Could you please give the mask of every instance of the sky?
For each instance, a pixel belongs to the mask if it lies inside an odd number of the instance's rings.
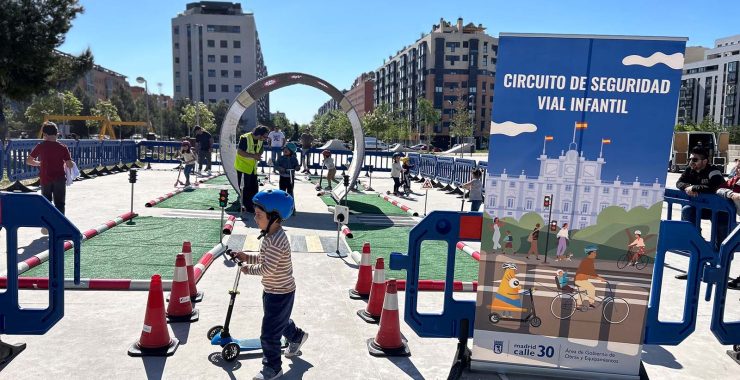
[[[303,72],[317,76],[342,89],[349,89],[354,79],[362,73],[378,69],[387,58],[429,31],[440,18],[454,22],[461,16],[465,23],[484,24],[489,35],[498,36],[499,32],[544,33],[607,34],[689,37],[688,46],[712,46],[715,39],[740,34],[737,16],[740,12],[740,1],[655,1],[633,0],[607,1],[571,0],[537,0],[517,1],[479,0],[458,2],[429,0],[375,0],[333,0],[319,1],[297,0],[256,0],[241,2],[243,9],[254,13],[268,73]],[[168,0],[80,0],[86,12],[73,21],[73,26],[60,50],[74,54],[88,47],[92,50],[96,63],[126,76],[133,86],[138,75],[147,78],[151,92],[160,93],[157,83],[161,83],[161,93],[173,94],[171,19],[184,10],[187,2]],[[299,123],[309,123],[317,110],[329,97],[320,91],[302,86],[293,86],[270,93],[271,111],[284,111],[288,118]]]

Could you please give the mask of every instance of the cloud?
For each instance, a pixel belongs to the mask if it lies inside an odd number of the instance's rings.
[[[498,134],[513,137],[523,133],[529,133],[537,131],[537,126],[533,124],[529,123],[525,123],[521,124],[510,121],[506,121],[502,123],[496,123],[492,121],[490,127],[490,131],[491,135]]]
[[[675,53],[671,55],[667,55],[661,52],[657,52],[648,57],[644,57],[637,55],[630,55],[625,57],[621,62],[625,65],[638,65],[647,67],[651,67],[656,64],[661,63],[673,69],[680,69],[683,67],[684,57],[682,53]]]

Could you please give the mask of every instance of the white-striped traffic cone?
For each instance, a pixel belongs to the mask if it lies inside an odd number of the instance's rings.
[[[376,264],[368,303],[366,309],[360,310],[357,311],[357,315],[362,319],[368,323],[375,324],[379,322],[381,316],[384,297],[386,291],[386,287],[384,271],[384,258],[377,258]]]
[[[368,349],[370,354],[374,356],[409,356],[410,352],[407,343],[403,338],[400,331],[400,325],[396,284],[396,280],[389,280],[387,284],[379,330],[375,338],[371,338],[367,340]]]

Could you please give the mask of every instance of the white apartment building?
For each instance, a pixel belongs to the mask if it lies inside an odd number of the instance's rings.
[[[185,98],[206,103],[214,103],[225,99],[230,103],[242,90],[257,80],[267,76],[267,70],[263,58],[253,13],[243,13],[240,3],[204,1],[186,4],[186,10],[172,19],[173,67],[174,99]],[[258,121],[269,120],[269,99],[267,95],[246,111],[241,120],[248,129],[254,128]]]

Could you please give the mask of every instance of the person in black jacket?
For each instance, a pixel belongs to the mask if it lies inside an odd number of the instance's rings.
[[[709,154],[704,148],[698,147],[694,147],[691,151],[688,167],[676,183],[677,188],[692,197],[702,194],[715,194],[717,190],[725,183],[721,168],[709,164],[708,158]],[[714,227],[717,232],[717,237],[715,249],[719,249],[719,245],[724,240],[728,233],[728,220],[729,216],[725,213],[719,212],[717,218],[717,223]],[[696,224],[696,207],[690,206],[684,206],[682,210],[682,220]],[[700,219],[711,219],[712,214],[710,209],[702,209]],[[679,279],[686,279],[686,274],[675,276]]]

